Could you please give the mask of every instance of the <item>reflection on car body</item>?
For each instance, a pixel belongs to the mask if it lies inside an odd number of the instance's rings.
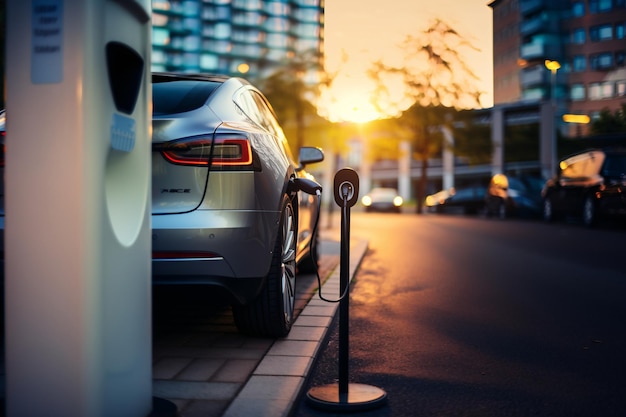
[[[460,188],[452,188],[448,190],[443,190],[431,195],[427,196],[425,200],[425,206],[430,211],[434,211],[438,213],[444,213],[461,212],[465,214],[476,214],[484,210],[485,206],[485,197],[487,188],[483,186],[472,186]]]
[[[571,156],[561,161],[557,175],[547,181],[542,192],[543,204],[543,218],[547,221],[551,221],[561,217],[571,216],[581,219],[585,225],[594,226],[599,220],[613,218],[626,218],[626,149],[592,149]]]

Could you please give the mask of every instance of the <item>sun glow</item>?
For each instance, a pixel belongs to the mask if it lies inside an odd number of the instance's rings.
[[[339,122],[343,121],[361,123],[367,122],[384,117],[375,108],[372,104],[355,96],[349,97],[344,96],[332,102],[327,108],[328,118],[333,121]]]
[[[378,119],[385,117],[376,107],[372,102],[372,82],[369,80],[361,80],[357,82],[353,80],[346,80],[339,78],[333,82],[332,86],[327,90],[322,92],[319,103],[320,110],[323,115],[333,122],[350,122],[363,123]]]

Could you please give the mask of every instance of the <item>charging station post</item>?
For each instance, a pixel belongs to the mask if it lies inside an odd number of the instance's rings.
[[[151,0],[7,0],[7,51],[6,234],[5,314],[6,318],[6,415],[10,417],[31,416],[96,417],[144,417],[153,413],[157,400],[152,398],[150,181],[151,177],[150,103]]]
[[[339,330],[338,383],[311,388],[307,394],[307,400],[312,407],[326,411],[352,412],[370,410],[382,406],[386,401],[387,395],[383,389],[369,385],[349,382],[349,256],[350,234],[350,207],[354,206],[358,200],[359,184],[359,178],[356,172],[350,168],[345,168],[338,171],[334,178],[334,191],[335,201],[341,208],[340,281]]]

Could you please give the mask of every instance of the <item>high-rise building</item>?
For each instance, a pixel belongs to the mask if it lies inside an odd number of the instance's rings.
[[[517,102],[554,100],[559,112],[586,115],[594,119],[604,107],[614,111],[626,102],[626,0],[496,0],[488,5],[493,9],[494,69],[494,101],[495,105]],[[547,61],[555,61],[559,64],[551,70],[546,67]]]
[[[295,57],[305,56],[321,60],[323,56],[324,18],[324,0],[152,0],[153,14],[152,71],[198,72],[231,75],[243,75],[253,79],[266,76]]]

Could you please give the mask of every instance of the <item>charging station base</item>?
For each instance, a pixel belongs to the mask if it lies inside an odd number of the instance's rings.
[[[348,385],[347,393],[339,393],[339,383],[310,388],[307,394],[307,399],[310,406],[319,410],[341,412],[352,412],[372,410],[385,404],[387,397],[386,391],[370,385],[352,383]]]
[[[176,417],[178,414],[178,410],[176,404],[168,400],[161,398],[157,397],[153,397],[153,408],[151,413],[146,417]]]

